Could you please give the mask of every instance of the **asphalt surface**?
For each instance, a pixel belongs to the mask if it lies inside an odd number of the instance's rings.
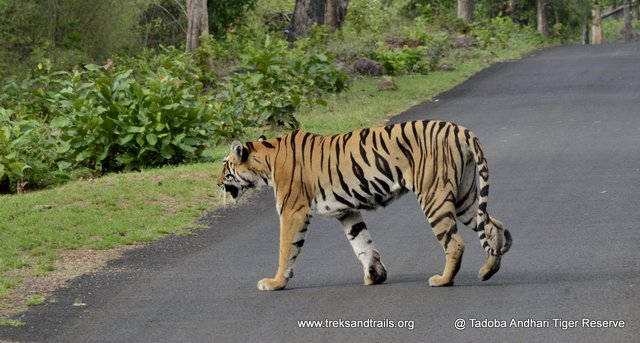
[[[514,237],[514,245],[502,262],[502,269],[485,283],[475,277],[485,257],[473,231],[460,227],[467,249],[454,287],[432,288],[427,285],[428,276],[442,272],[444,255],[412,195],[407,195],[387,208],[364,214],[374,240],[389,273],[387,282],[378,286],[363,287],[361,269],[338,223],[313,217],[305,245],[287,290],[276,292],[261,292],[256,289],[258,279],[275,275],[277,259],[278,225],[271,190],[257,192],[246,203],[213,213],[202,220],[212,227],[193,237],[170,237],[133,252],[110,264],[109,272],[82,277],[55,295],[56,302],[31,309],[20,317],[27,325],[19,329],[0,327],[0,340],[51,342],[303,342],[472,341],[523,341],[636,342],[640,334],[640,102],[640,44],[556,47],[538,52],[521,61],[498,64],[482,72],[460,86],[392,120],[399,121],[430,118],[451,120],[472,129],[480,138],[489,161],[491,177],[490,213],[503,221]],[[410,328],[298,328],[298,320],[318,320],[325,324],[348,326],[352,320],[370,320],[386,326],[405,324]],[[588,328],[583,320],[623,321],[624,328]],[[522,326],[537,324],[549,327],[476,327],[511,325],[514,318]],[[463,331],[453,327],[457,319],[466,325]],[[87,306],[71,306],[79,301]]]

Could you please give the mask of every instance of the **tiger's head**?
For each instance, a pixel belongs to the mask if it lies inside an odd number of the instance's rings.
[[[244,193],[248,189],[268,185],[270,181],[270,171],[268,167],[268,163],[265,163],[265,154],[260,151],[250,142],[245,145],[236,140],[232,142],[231,146],[230,153],[223,161],[223,168],[218,183],[222,190],[230,193],[234,201],[237,201]],[[265,138],[261,136],[259,142],[263,142]]]

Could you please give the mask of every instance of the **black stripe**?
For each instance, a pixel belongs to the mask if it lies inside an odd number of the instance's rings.
[[[333,192],[334,197],[336,200],[337,201],[351,208],[355,208],[354,204],[353,204],[344,198],[338,195],[337,193]]]
[[[375,164],[377,169],[390,180],[393,180],[393,175],[390,169],[390,167],[388,161],[375,151],[374,150]]]
[[[484,203],[480,203],[478,208],[481,212],[486,213],[487,204],[486,202]]]
[[[486,197],[488,195],[489,191],[489,185],[484,186],[480,192],[480,196],[482,197]]]
[[[380,143],[383,150],[388,154],[390,154],[390,153],[386,145],[385,140],[383,137],[380,137]]]
[[[361,189],[367,194],[371,194],[370,189],[369,191],[368,181],[365,176],[363,170],[360,166],[355,160],[353,156],[351,154],[352,170],[357,179],[359,180]]]
[[[364,205],[369,205],[367,200],[368,199],[358,193],[357,191],[353,190],[353,196]]]
[[[338,178],[342,188],[347,194],[347,195],[352,196],[350,189],[346,182],[344,180],[343,174],[341,173],[340,168],[337,168],[336,170],[338,174]]]
[[[368,160],[365,147],[364,142],[361,142],[359,145],[359,149],[360,155],[364,163],[368,166],[370,166],[370,164]]]
[[[403,176],[401,169],[397,166],[396,167],[396,172],[397,174],[398,182],[401,188],[406,188],[406,182]]]
[[[359,222],[361,223],[354,224],[351,229],[349,233],[350,236],[352,237],[351,240],[355,239],[360,233],[361,231],[366,230],[366,226],[364,222]]]
[[[390,139],[391,137],[391,133],[393,129],[396,125],[387,125],[389,126],[385,126],[384,129],[387,133]]]
[[[390,192],[390,188],[388,184],[384,181],[376,177],[374,177],[374,180],[380,184],[380,185],[384,190],[384,194],[389,194]]]
[[[305,242],[305,241],[306,240],[302,239],[298,241],[293,243],[292,244],[298,248],[302,248]]]
[[[408,137],[405,132],[406,123],[405,123],[401,125],[401,135],[404,141],[411,151],[413,152],[413,147]]]
[[[319,180],[318,179],[317,185],[321,193],[321,194],[323,201],[326,201],[326,196],[324,188],[322,187]]]
[[[312,136],[312,134],[308,132],[306,132],[303,137],[301,146],[303,153],[304,153],[307,142],[310,136]]]
[[[443,220],[447,218],[452,219],[450,220],[455,220],[455,218],[452,213],[448,212],[447,212],[433,220],[430,225],[434,228]]]

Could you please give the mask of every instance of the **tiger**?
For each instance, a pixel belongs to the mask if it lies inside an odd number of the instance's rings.
[[[242,143],[236,140],[231,143],[230,152],[224,160],[218,185],[236,201],[249,189],[264,186],[273,187],[280,224],[278,268],[275,277],[261,279],[257,285],[259,291],[283,290],[293,275],[294,264],[304,244],[310,218],[314,215],[336,218],[340,223],[355,254],[363,269],[365,285],[379,284],[387,280],[387,270],[363,220],[360,210],[371,210],[383,207],[410,191],[414,193],[435,235],[445,252],[445,265],[442,273],[431,276],[428,281],[430,287],[451,286],[460,267],[465,245],[457,229],[457,220],[475,231],[487,257],[478,274],[479,280],[486,281],[499,270],[502,256],[511,248],[512,240],[511,235],[501,222],[488,214],[489,174],[486,157],[478,139],[469,129],[450,122],[434,120],[422,120],[361,129],[331,136],[318,135],[302,130],[297,130],[278,138],[266,139],[263,135],[255,142]]]

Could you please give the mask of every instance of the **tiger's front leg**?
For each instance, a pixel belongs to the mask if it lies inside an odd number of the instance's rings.
[[[387,277],[387,271],[381,260],[380,254],[376,250],[371,237],[364,222],[360,212],[354,211],[345,214],[338,219],[341,223],[356,256],[362,265],[364,273],[364,284],[367,285],[379,284],[385,281]]]
[[[301,250],[304,244],[309,220],[308,214],[301,211],[294,213],[284,210],[280,217],[280,236],[279,261],[278,270],[274,278],[264,278],[257,283],[258,290],[267,291],[279,290],[284,289],[289,279],[293,278],[293,269],[295,261]]]

